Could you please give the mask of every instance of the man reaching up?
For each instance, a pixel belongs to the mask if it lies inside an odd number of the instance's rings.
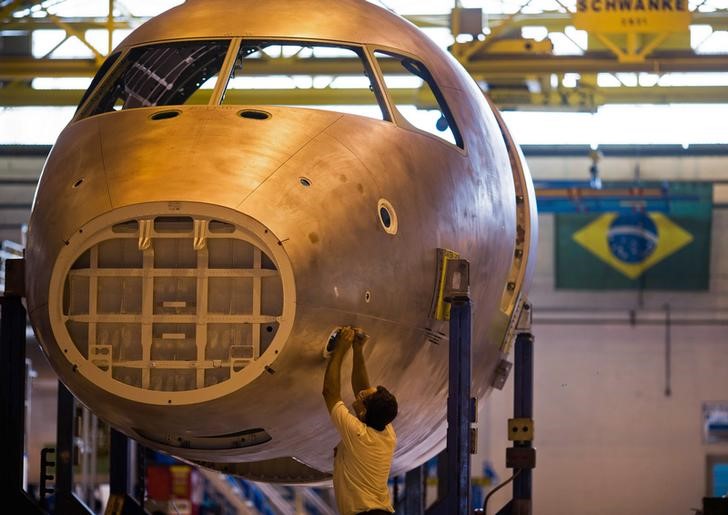
[[[334,490],[340,515],[387,515],[394,512],[390,498],[387,483],[397,438],[391,423],[397,415],[398,408],[396,398],[383,386],[371,387],[366,368],[362,348],[368,337],[361,329],[356,330],[348,326],[341,329],[335,341],[335,345],[325,372],[323,395],[334,425],[342,438],[335,450],[334,467]],[[356,399],[352,405],[356,416],[350,413],[341,399],[341,364],[349,348],[353,348],[353,362],[351,385]]]

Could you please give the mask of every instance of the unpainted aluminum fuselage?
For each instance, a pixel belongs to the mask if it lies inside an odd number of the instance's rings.
[[[463,137],[463,149],[407,125],[390,104],[391,122],[314,109],[254,106],[272,115],[266,120],[240,118],[241,106],[174,106],[180,116],[156,121],[150,116],[169,107],[145,107],[76,119],[62,132],[49,157],[38,188],[30,224],[27,253],[28,304],[33,327],[58,376],[81,401],[111,425],[148,446],[255,479],[292,482],[322,481],[332,469],[332,450],[338,439],[320,395],[325,364],[321,351],[333,329],[347,323],[365,328],[372,337],[365,351],[372,383],[385,385],[398,397],[400,412],[394,424],[399,438],[392,471],[399,474],[428,459],[445,446],[448,359],[446,323],[429,316],[436,278],[438,247],[454,250],[470,262],[473,321],[473,393],[480,400],[487,394],[496,364],[510,344],[508,328],[529,286],[536,231],[535,203],[528,171],[496,112],[464,70],[415,27],[384,9],[359,0],[308,0],[255,2],[224,0],[193,0],[150,21],[135,31],[117,50],[163,41],[243,37],[357,44],[368,52],[381,49],[415,57],[431,70]],[[285,341],[259,359],[261,372],[243,387],[212,398],[178,395],[166,402],[139,388],[137,397],[117,395],[99,386],[67,354],[51,319],[58,316],[60,290],[70,262],[58,267],[59,255],[102,225],[153,212],[163,215],[194,214],[207,206],[246,217],[263,226],[290,264],[293,307],[285,323],[290,325]],[[271,439],[260,444],[226,449],[174,445],[175,439],[235,434],[262,427]],[[379,199],[387,199],[396,212],[398,228],[394,235],[384,231],[377,212]],[[345,402],[352,401],[346,361],[342,381]]]

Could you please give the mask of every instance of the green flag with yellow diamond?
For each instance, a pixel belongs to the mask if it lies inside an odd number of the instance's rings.
[[[710,274],[710,239],[712,215],[712,185],[703,183],[682,183],[670,187],[675,200],[667,201],[662,212],[647,212],[629,206],[621,211],[589,214],[556,214],[555,226],[556,260],[556,287],[562,289],[649,289],[672,290],[708,290]]]

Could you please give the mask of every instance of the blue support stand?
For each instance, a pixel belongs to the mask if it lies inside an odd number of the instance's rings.
[[[26,338],[26,312],[21,300],[22,294],[22,264],[16,263],[23,260],[7,260],[6,265],[6,291],[0,298],[0,440],[3,444],[5,455],[0,464],[0,491],[7,510],[11,506],[14,513],[33,514],[41,514],[46,512],[23,490],[23,481],[25,424]],[[11,288],[13,283],[12,272],[17,276],[18,290]]]
[[[94,513],[76,495],[73,490],[75,448],[74,444],[76,421],[75,399],[72,394],[60,381],[58,387],[58,405],[57,428],[55,490],[54,514],[62,515],[91,515]]]
[[[449,390],[447,409],[448,426],[447,435],[447,466],[448,487],[446,496],[440,499],[427,511],[427,515],[468,515],[472,512],[470,499],[471,453],[473,430],[471,424],[475,422],[476,405],[471,396],[471,305],[468,290],[468,263],[464,260],[453,260],[449,266],[447,283],[450,289],[446,292],[445,300],[450,303]]]
[[[533,351],[534,339],[531,333],[522,333],[516,338],[515,357],[516,364],[514,376],[516,393],[514,399],[514,418],[533,419]],[[524,505],[517,513],[531,513],[532,488],[532,468],[524,468],[514,480],[513,494],[514,500]],[[520,447],[526,449],[532,449],[532,440],[516,443]]]
[[[405,478],[405,488],[404,511],[404,515],[420,515],[424,513],[425,501],[425,481],[425,466],[422,465],[406,473]]]
[[[427,515],[469,515],[473,513],[471,506],[471,466],[470,457],[477,434],[475,426],[477,409],[476,399],[471,397],[471,322],[472,308],[469,295],[469,265],[466,260],[448,259],[446,266],[444,300],[450,304],[449,387],[447,410],[447,449],[438,458],[438,475],[441,481],[438,487],[445,487],[438,500],[426,511]],[[514,442],[513,447],[507,449],[506,466],[514,470],[512,499],[497,515],[532,515],[532,470],[535,466],[536,453],[533,444],[533,400],[534,338],[531,332],[531,306],[526,302],[516,325],[514,392],[514,417],[509,420],[509,439]],[[404,495],[413,502],[407,504],[405,515],[418,515],[420,490],[408,483]],[[510,364],[504,371],[503,383],[510,369]],[[511,479],[500,485],[505,486]]]
[[[112,428],[110,435],[110,496],[105,515],[142,515],[148,513],[143,509],[144,488],[143,465],[136,468],[137,484],[131,486],[131,454],[129,437]],[[137,460],[143,459],[143,453],[137,453]],[[129,493],[138,489],[134,496]]]
[[[497,515],[532,515],[532,470],[535,466],[535,450],[533,446],[533,379],[534,357],[534,336],[529,332],[523,332],[517,335],[515,346],[514,381],[514,418],[509,425],[510,439],[514,441],[513,447],[507,449],[507,466],[517,472],[513,482],[513,496],[511,501],[499,511]],[[531,421],[527,432],[525,428],[523,421]],[[516,436],[520,432],[521,436]]]

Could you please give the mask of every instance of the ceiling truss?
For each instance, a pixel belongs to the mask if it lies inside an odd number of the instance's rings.
[[[724,85],[698,86],[677,86],[643,85],[607,87],[599,85],[598,74],[643,73],[658,77],[667,73],[719,73],[728,71],[728,54],[697,54],[690,47],[688,34],[659,34],[640,41],[632,36],[624,48],[597,35],[589,35],[589,48],[580,55],[554,55],[549,40],[537,41],[521,38],[521,29],[525,27],[545,27],[549,33],[567,34],[567,28],[573,25],[572,14],[565,11],[534,14],[518,12],[508,15],[487,15],[485,34],[472,32],[471,40],[455,44],[449,49],[501,109],[535,109],[593,111],[606,104],[659,103],[728,103],[728,88]],[[0,55],[0,106],[76,105],[83,94],[81,90],[33,89],[32,80],[39,77],[62,78],[92,77],[106,54],[87,39],[87,30],[107,30],[109,48],[113,31],[133,28],[145,20],[131,15],[117,0],[109,0],[109,16],[90,18],[62,18],[47,12],[49,2],[11,0],[0,7],[0,29],[3,34],[31,33],[42,30],[64,30],[65,38],[43,57]],[[335,77],[359,74],[361,69],[357,62],[344,59],[301,60],[295,61],[273,59],[247,69],[250,74],[323,75]],[[449,28],[453,34],[467,33],[468,20],[462,14],[477,15],[473,10],[455,10],[449,15],[409,16],[411,21],[424,28]],[[308,103],[359,104],[369,100],[369,92],[352,89],[322,88],[316,95],[307,94]],[[728,30],[728,10],[711,12],[693,12],[691,24],[710,26],[714,32]],[[83,59],[54,58],[53,52],[70,38],[78,39],[87,47],[90,57]],[[256,102],[266,99],[298,105],[306,104],[295,90],[275,91],[256,90]],[[397,90],[394,95],[423,107],[431,106],[432,100],[417,90]],[[245,92],[239,92],[240,102],[245,103]]]

